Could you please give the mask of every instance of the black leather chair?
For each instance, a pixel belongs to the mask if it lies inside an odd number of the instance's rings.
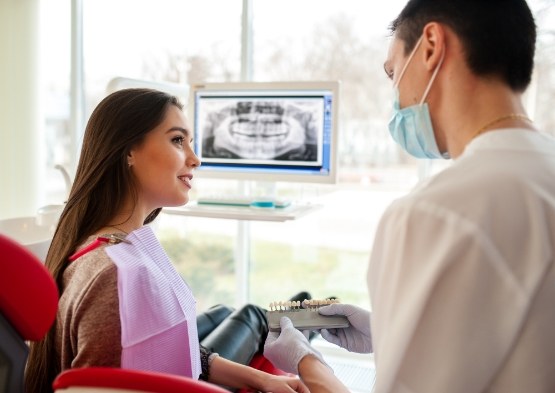
[[[246,305],[232,313],[201,341],[201,345],[217,353],[224,358],[243,364],[248,365],[251,361],[257,352],[262,352],[265,339],[268,332],[268,324],[263,310],[256,306],[250,305]]]
[[[201,313],[197,315],[197,329],[200,342],[207,336],[229,316],[234,310],[234,308],[224,305],[218,304]]]

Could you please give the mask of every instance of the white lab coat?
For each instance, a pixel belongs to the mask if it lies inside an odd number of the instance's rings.
[[[381,220],[374,243],[368,273],[368,284],[372,307],[372,332],[377,374],[375,393],[458,393],[489,392],[518,393],[555,392],[555,139],[536,132],[512,129],[485,133],[471,142],[463,154],[450,166],[389,207]]]

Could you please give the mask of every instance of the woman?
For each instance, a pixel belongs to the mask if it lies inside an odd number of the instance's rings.
[[[175,97],[151,89],[127,89],[110,94],[95,108],[86,128],[80,160],[71,192],[55,233],[46,260],[46,266],[55,278],[61,294],[56,323],[43,341],[32,344],[26,374],[26,390],[33,393],[49,392],[54,378],[64,369],[90,366],[133,367],[144,363],[158,371],[175,370],[166,366],[168,353],[144,348],[126,348],[124,344],[129,335],[147,335],[144,330],[158,321],[141,322],[142,315],[129,315],[129,320],[135,319],[138,323],[125,326],[124,306],[124,269],[129,267],[125,260],[140,246],[141,236],[151,236],[147,224],[153,221],[164,206],[178,206],[187,203],[194,169],[201,164],[191,147],[191,135],[179,102]],[[276,392],[309,391],[298,379],[268,374],[220,357],[199,346],[196,325],[190,319],[174,327],[182,332],[183,342],[170,341],[176,345],[185,344],[188,372],[181,373],[197,378],[201,369],[201,378],[220,385]],[[159,313],[164,314],[167,303],[162,292],[176,282],[163,282],[165,276],[153,279],[148,269],[135,277],[146,278],[146,292],[139,291],[135,293],[139,303],[160,304]],[[185,283],[177,283],[177,290],[170,295],[184,298],[191,297]],[[159,243],[155,240],[150,244],[154,249],[161,250]],[[136,257],[132,261],[140,266],[144,257]],[[176,277],[175,269],[170,268],[169,276]],[[190,311],[183,305],[183,313]]]

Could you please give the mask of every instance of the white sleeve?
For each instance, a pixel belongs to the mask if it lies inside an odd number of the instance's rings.
[[[397,203],[388,210],[382,219],[375,239],[368,272],[368,283],[372,307],[372,332],[377,372],[375,392],[437,393],[482,392],[491,380],[507,355],[522,323],[529,299],[507,267],[501,255],[483,231],[476,224],[449,210],[420,201],[416,203]]]

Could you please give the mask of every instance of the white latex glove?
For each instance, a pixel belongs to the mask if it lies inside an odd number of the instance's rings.
[[[373,352],[370,327],[370,312],[353,305],[337,303],[321,307],[318,310],[321,315],[342,315],[348,318],[350,326],[346,328],[330,329],[323,329],[319,332],[323,338],[328,341],[352,352],[361,353],[369,353]]]
[[[312,347],[303,333],[302,333],[294,327],[290,319],[286,317],[281,317],[280,322],[281,332],[269,332],[264,347],[264,355],[273,365],[282,370],[291,373],[298,374],[298,364],[306,355],[313,355],[324,364],[329,367],[322,357],[321,353]]]

